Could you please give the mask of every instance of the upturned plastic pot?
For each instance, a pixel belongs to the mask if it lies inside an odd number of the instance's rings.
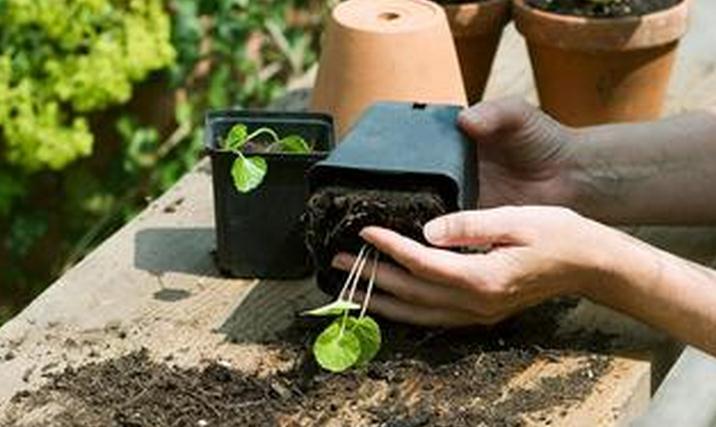
[[[205,144],[211,158],[214,194],[218,267],[222,273],[230,276],[272,279],[296,279],[308,276],[312,273],[312,261],[305,246],[300,218],[304,210],[308,194],[307,171],[318,161],[326,158],[334,143],[333,123],[331,117],[321,114],[254,111],[216,111],[208,114],[206,118]],[[268,170],[264,180],[258,188],[248,193],[239,193],[234,186],[230,169],[237,155],[232,153],[220,151],[221,143],[231,128],[238,122],[248,126],[250,132],[264,126],[272,128],[280,135],[298,134],[314,145],[314,151],[309,154],[291,154],[271,153],[257,154],[267,160]]]
[[[334,117],[338,136],[343,136],[366,108],[378,101],[402,101],[467,105],[466,96],[457,55],[445,13],[441,6],[426,0],[349,0],[341,3],[333,9],[323,41],[319,69],[311,103],[312,110],[328,113]]]
[[[467,97],[469,104],[474,104],[481,100],[491,71],[495,56],[504,27],[510,20],[510,0],[484,0],[451,4],[444,1],[437,1],[437,3],[443,4],[457,51]]]
[[[669,9],[638,17],[610,18],[586,18],[549,13],[529,6],[524,0],[514,0],[513,11],[516,25],[527,41],[541,107],[558,120],[571,126],[585,126],[606,123],[652,120],[660,117],[679,41],[687,31],[690,0],[684,0]]]
[[[378,103],[368,109],[329,158],[316,164],[309,172],[310,189],[312,193],[322,188],[339,186],[361,190],[380,190],[409,192],[429,190],[439,195],[447,211],[476,208],[479,190],[477,179],[477,156],[475,144],[467,140],[456,126],[456,119],[461,107],[455,106],[400,103]],[[334,293],[342,275],[332,270],[328,264],[333,254],[317,254],[317,280],[319,287],[328,293]]]
[[[427,186],[436,189],[450,211],[476,208],[478,195],[477,172],[477,156],[475,144],[467,140],[456,125],[457,117],[462,108],[458,106],[415,103],[382,102],[375,104],[366,111],[344,139],[328,158],[317,163],[309,172],[309,181],[311,192],[323,186],[339,185],[373,189],[408,190]]]

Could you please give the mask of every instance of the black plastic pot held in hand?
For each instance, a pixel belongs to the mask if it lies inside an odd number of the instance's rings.
[[[238,277],[253,277],[269,279],[293,279],[305,277],[312,273],[312,263],[305,246],[300,218],[305,207],[308,191],[306,176],[308,169],[318,161],[326,158],[334,144],[333,121],[329,116],[323,114],[255,111],[215,111],[206,116],[205,144],[211,158],[214,194],[217,248],[217,263],[222,273]],[[268,168],[267,173],[259,187],[249,193],[239,193],[233,185],[231,170],[236,154],[221,150],[223,140],[231,128],[238,123],[247,125],[250,130],[268,127],[280,135],[299,135],[314,147],[311,154],[257,153],[266,160]]]
[[[317,163],[308,174],[311,193],[307,214],[307,241],[317,266],[317,280],[319,287],[327,293],[335,295],[346,275],[331,268],[331,261],[338,252],[356,252],[363,244],[358,234],[362,227],[372,225],[387,227],[414,239],[422,240],[422,226],[435,216],[456,210],[476,208],[478,198],[477,157],[475,144],[467,140],[457,127],[456,120],[461,108],[454,106],[401,103],[378,103],[368,109],[328,159]]]
[[[318,163],[310,170],[309,181],[312,193],[321,187],[334,185],[361,186],[365,188],[393,190],[410,190],[422,187],[436,188],[449,211],[472,209],[476,207],[479,189],[477,178],[477,157],[475,144],[467,140],[455,123],[461,107],[455,106],[389,102],[376,103],[367,110],[329,157]]]

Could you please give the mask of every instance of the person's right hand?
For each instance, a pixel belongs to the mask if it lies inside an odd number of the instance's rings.
[[[486,208],[504,205],[559,205],[571,207],[576,189],[569,179],[574,163],[574,149],[580,135],[578,131],[562,125],[538,109],[519,98],[506,98],[499,100],[479,103],[461,112],[458,122],[463,131],[478,144],[480,184],[480,206]]]

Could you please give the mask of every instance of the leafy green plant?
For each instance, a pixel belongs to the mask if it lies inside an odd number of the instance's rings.
[[[169,17],[165,11],[161,0],[130,1],[110,0],[5,0],[0,3],[0,124],[7,162],[29,171],[45,169],[60,170],[75,159],[91,154],[93,137],[89,129],[87,114],[130,99],[133,83],[143,80],[149,72],[167,67],[174,61],[175,52],[170,43]]]
[[[364,300],[361,306],[353,301],[356,290],[370,254],[371,250],[364,246],[359,253],[354,263],[343,287],[336,300],[324,306],[305,312],[306,316],[337,317],[317,338],[313,347],[314,356],[321,367],[332,372],[342,372],[355,366],[360,367],[370,362],[377,354],[380,348],[382,339],[380,328],[377,322],[366,314],[367,309],[374,285],[379,255],[378,251],[374,251],[373,264]],[[349,314],[355,310],[361,310],[357,317]]]
[[[232,166],[231,172],[235,188],[242,193],[247,193],[257,188],[262,182],[268,171],[268,165],[265,159],[259,155],[246,156],[243,151],[250,143],[258,145],[258,138],[264,135],[271,137],[269,143],[264,145],[262,152],[267,153],[272,153],[276,152],[298,154],[306,154],[312,152],[312,147],[301,137],[297,135],[289,135],[282,138],[271,128],[263,127],[249,133],[248,126],[240,123],[232,127],[224,141],[222,149],[233,153],[237,156]]]

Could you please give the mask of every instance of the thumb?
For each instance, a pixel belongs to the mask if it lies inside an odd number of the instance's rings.
[[[439,217],[427,223],[424,228],[424,236],[429,243],[439,247],[451,247],[481,245],[512,244],[519,244],[527,242],[522,234],[524,229],[524,223],[519,220],[519,207],[500,207],[500,208],[472,211],[459,212]]]
[[[520,130],[529,124],[533,117],[542,113],[536,108],[519,97],[510,97],[493,101],[489,101],[476,104],[469,108],[463,110],[458,117],[458,124],[467,135],[474,139],[483,139],[491,136],[499,132]]]

